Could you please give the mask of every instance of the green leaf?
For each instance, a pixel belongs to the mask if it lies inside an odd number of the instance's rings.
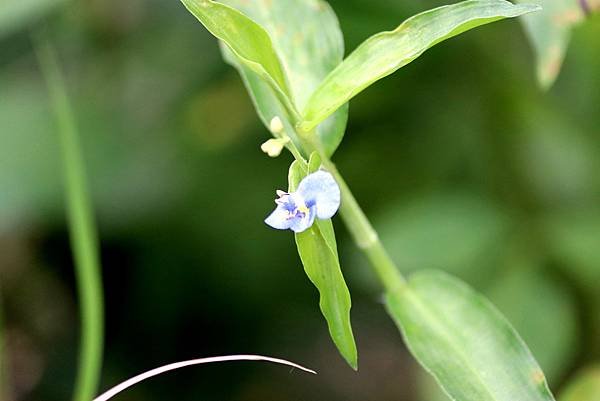
[[[526,342],[548,378],[552,382],[561,378],[571,365],[572,359],[578,351],[577,305],[564,280],[557,279],[537,266],[534,261],[519,254],[516,258],[511,258],[505,274],[495,279],[492,287],[487,292],[489,298],[508,319]],[[424,401],[440,401],[449,399],[434,382],[432,377],[424,374],[418,377],[418,387]],[[557,325],[558,320],[561,324]]]
[[[343,39],[337,18],[327,3],[320,0],[288,0],[266,1],[223,0],[222,2],[240,11],[264,28],[272,40],[272,44],[281,61],[296,109],[300,110],[304,108],[310,96],[320,83],[343,59],[344,47]],[[286,132],[293,132],[294,123],[293,118],[282,113],[282,108],[277,98],[269,87],[246,67],[241,66],[225,52],[225,59],[238,69],[252,97],[258,112],[267,128],[271,119],[276,116],[285,119]],[[341,108],[317,128],[317,133],[328,155],[333,154],[345,132],[348,111],[347,106]]]
[[[576,375],[575,379],[570,382],[560,396],[558,401],[600,401],[600,365],[597,364],[587,368]]]
[[[547,89],[553,84],[560,70],[570,38],[572,28],[583,19],[584,14],[577,0],[543,0],[543,9],[540,13],[524,16],[521,20],[535,52],[536,58],[536,73],[538,82],[542,88]]]
[[[569,367],[578,349],[577,306],[570,291],[566,288],[564,280],[557,279],[547,272],[536,266],[534,261],[519,255],[515,261],[512,257],[505,274],[494,280],[493,286],[486,292],[493,303],[509,320],[529,346],[534,356],[550,381],[559,380]],[[435,385],[434,380],[430,375],[423,374],[418,377],[418,387],[423,401],[447,401],[448,398],[439,387]],[[558,320],[561,324],[557,325]]]
[[[279,100],[289,110],[293,110],[286,80],[283,70],[268,33],[259,25],[240,12],[228,6],[209,0],[181,0],[187,9],[216,37],[226,44],[238,61],[268,84]]]
[[[379,33],[366,40],[333,71],[329,74],[313,94],[302,114],[303,118],[302,129],[309,131],[357,94],[376,81],[394,72],[415,59],[429,48],[442,41],[481,25],[493,22],[505,18],[514,17],[541,9],[535,5],[515,5],[503,0],[468,0],[457,4],[439,7],[419,14],[408,19],[393,31]]]
[[[306,273],[310,280],[317,288],[320,294],[320,308],[328,324],[330,335],[342,356],[352,368],[357,369],[357,352],[350,321],[350,313],[351,303],[350,294],[343,277],[339,263],[334,231],[331,220],[317,220],[315,224],[304,232],[295,234],[298,251]],[[289,178],[289,192],[294,191],[301,180],[308,173],[308,166],[295,160],[290,167]],[[310,165],[315,166],[314,160]]]
[[[317,152],[314,152],[310,155],[308,167],[309,173],[311,173],[315,172],[319,170],[322,164],[322,162],[321,158]]]
[[[546,380],[539,366],[522,340],[508,322],[489,301],[460,281],[444,273],[436,271],[423,271],[412,275],[406,286],[393,293],[388,293],[386,297],[387,310],[401,330],[409,349],[426,370],[431,373],[452,399],[459,401],[549,401],[554,399],[548,388]]]
[[[320,295],[320,308],[328,324],[330,335],[343,357],[352,368],[357,369],[357,352],[350,321],[350,311],[351,303],[350,294],[343,277],[337,255],[337,249],[332,249],[324,236],[333,234],[333,230],[331,220],[320,221],[304,232],[296,234],[296,241],[298,249],[306,274],[319,291]]]
[[[291,165],[289,169],[288,176],[288,192],[295,192],[300,182],[308,173],[308,165],[306,162],[302,162],[297,160],[295,160]]]

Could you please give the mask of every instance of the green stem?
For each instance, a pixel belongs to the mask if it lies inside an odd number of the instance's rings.
[[[344,179],[337,169],[334,163],[329,159],[316,139],[314,132],[303,132],[299,130],[298,134],[303,141],[303,146],[308,150],[318,152],[324,166],[335,178],[341,190],[341,200],[340,213],[343,220],[358,247],[366,256],[384,288],[389,292],[396,291],[404,287],[405,283],[404,278],[382,244],[377,233],[364,213]]]
[[[387,291],[394,291],[404,287],[405,280],[382,244],[377,233],[366,216],[343,178],[333,163],[322,154],[321,155],[324,165],[327,169],[333,175],[340,186],[342,196],[342,200],[340,210],[341,216],[344,222],[352,236],[357,246],[365,254],[380,280],[382,284]]]
[[[81,334],[79,365],[73,400],[78,401],[92,401],[97,390],[101,371],[104,327],[103,318],[103,299],[96,227],[86,183],[84,164],[74,117],[61,70],[52,46],[41,36],[34,38],[37,57],[45,80],[57,120],[62,155],[64,179],[66,194],[71,245],[73,252],[78,292],[80,298]]]
[[[297,160],[306,162],[306,161],[301,154],[301,153],[293,142],[293,141],[289,140],[291,141],[287,144],[287,147],[290,152],[294,157]]]

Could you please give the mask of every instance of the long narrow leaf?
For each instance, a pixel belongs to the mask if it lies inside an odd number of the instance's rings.
[[[223,0],[224,3],[242,12],[263,27],[268,33],[281,62],[291,91],[294,104],[298,110],[302,110],[313,92],[330,72],[341,63],[344,53],[344,45],[343,38],[336,15],[328,4],[321,0],[285,0],[269,1]],[[342,107],[317,127],[317,134],[327,154],[331,155],[342,140],[346,126],[348,107]],[[237,63],[236,67],[244,79],[258,111],[268,123],[275,115],[284,118],[282,114],[273,114],[272,108],[274,96],[257,81],[247,69]]]
[[[411,17],[393,31],[379,33],[366,40],[333,71],[314,92],[302,114],[303,118],[302,129],[308,131],[313,129],[322,121],[357,94],[376,81],[392,73],[417,58],[425,51],[436,44],[473,28],[505,18],[514,17],[540,9],[539,6],[526,4],[516,5],[503,0],[468,0],[457,4],[439,7]]]
[[[539,85],[547,90],[555,81],[560,71],[570,38],[572,29],[584,19],[585,15],[578,0],[544,0],[542,12],[524,16],[521,20],[536,55],[536,74]]]
[[[290,98],[290,94],[283,69],[273,46],[271,39],[266,31],[258,24],[234,8],[211,0],[181,0],[184,5],[206,28],[211,33],[226,44],[238,61],[255,73],[268,83],[279,99],[289,111],[295,112],[295,108]]]
[[[340,268],[335,236],[331,220],[317,220],[314,225],[305,231],[295,235],[298,251],[306,274],[318,290],[320,295],[320,309],[327,322],[331,338],[346,361],[352,368],[357,369],[357,351],[352,331],[350,319],[351,297]],[[290,184],[289,190],[294,191],[299,182],[310,170],[299,162],[295,161],[290,168],[289,180]],[[310,158],[313,160],[318,156],[314,155]],[[314,167],[315,162],[309,164]]]

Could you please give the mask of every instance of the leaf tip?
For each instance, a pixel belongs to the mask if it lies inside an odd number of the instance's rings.
[[[357,353],[355,352],[354,351],[353,355],[348,356],[344,356],[344,358],[348,364],[353,370],[357,372],[358,370],[358,366]]]
[[[548,48],[546,52],[542,57],[538,57],[536,72],[538,84],[543,91],[548,91],[557,79],[560,72],[564,57],[566,47],[558,45],[553,45]]]

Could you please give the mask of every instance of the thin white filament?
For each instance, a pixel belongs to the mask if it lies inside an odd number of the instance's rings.
[[[203,358],[173,363],[153,369],[133,377],[117,385],[94,399],[93,401],[107,401],[124,390],[140,382],[157,375],[170,371],[194,365],[217,362],[240,361],[262,361],[285,365],[293,367],[309,373],[316,374],[316,372],[297,364],[286,360],[257,355],[232,355],[228,356],[224,356]]]

